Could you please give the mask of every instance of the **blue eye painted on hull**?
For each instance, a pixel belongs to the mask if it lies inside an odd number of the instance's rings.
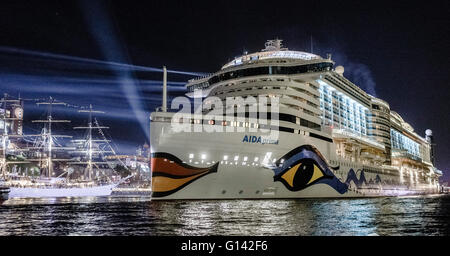
[[[274,181],[281,181],[286,187],[286,188],[292,191],[300,191],[310,186],[317,184],[326,184],[335,189],[338,193],[343,194],[348,191],[348,185],[342,182],[335,176],[319,151],[314,147],[310,145],[303,145],[291,151],[285,155],[276,162],[276,167],[272,170],[275,172]],[[281,159],[285,160],[281,165]],[[338,169],[338,167],[332,169]]]
[[[286,170],[281,172],[273,178],[275,179],[273,180],[282,182],[289,190],[294,191],[299,191],[305,189],[305,188],[315,184],[323,179],[328,179],[333,178],[325,174],[314,160],[309,158],[303,158],[293,164],[292,168],[287,168]]]

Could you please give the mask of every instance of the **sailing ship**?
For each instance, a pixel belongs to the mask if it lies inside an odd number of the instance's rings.
[[[14,134],[8,134],[8,130],[11,130],[12,125],[7,125],[8,121],[22,120],[22,115],[12,115],[7,110],[7,103],[13,103],[20,106],[20,100],[8,100],[5,95],[1,102],[3,103],[2,120],[3,125],[2,150],[3,155],[1,164],[2,174],[9,191],[8,198],[25,198],[109,196],[114,188],[132,176],[113,181],[106,175],[101,175],[100,167],[106,166],[112,170],[112,165],[107,161],[97,159],[105,159],[105,154],[116,153],[109,144],[110,140],[106,139],[102,130],[109,128],[98,125],[97,119],[93,124],[93,114],[102,112],[93,110],[91,105],[87,110],[83,109],[77,112],[89,114],[87,127],[73,127],[78,130],[86,130],[86,135],[84,139],[71,140],[72,147],[63,146],[60,140],[72,139],[72,136],[55,134],[53,130],[55,124],[69,124],[71,120],[58,120],[53,118],[52,113],[53,107],[59,105],[67,105],[66,103],[57,101],[51,97],[48,102],[38,102],[37,105],[48,105],[48,113],[46,119],[31,121],[43,124],[42,133],[34,135],[25,135],[21,131]],[[22,144],[32,143],[32,146],[11,145],[9,138],[22,138]],[[24,173],[18,165],[35,163],[35,167],[26,168]],[[94,129],[105,138],[95,139],[92,133]],[[111,150],[100,149],[101,143],[106,144]]]

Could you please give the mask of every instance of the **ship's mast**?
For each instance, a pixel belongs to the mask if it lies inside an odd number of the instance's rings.
[[[86,127],[74,127],[74,129],[86,129],[88,134],[86,140],[73,140],[73,142],[85,142],[86,144],[87,150],[73,151],[78,152],[85,153],[87,157],[87,162],[74,162],[71,164],[87,164],[88,180],[92,180],[93,169],[94,165],[101,164],[105,164],[108,162],[99,162],[94,160],[93,154],[102,153],[114,153],[114,151],[108,151],[97,149],[99,150],[94,150],[93,142],[109,142],[109,140],[103,139],[93,139],[92,132],[93,128],[97,130],[101,133],[101,129],[109,129],[109,127],[101,126],[97,125],[93,125],[92,118],[93,113],[105,113],[102,111],[97,111],[92,108],[92,105],[90,105],[88,110],[80,110],[77,112],[84,113],[88,113],[88,123]]]
[[[45,138],[46,150],[48,154],[47,159],[47,165],[48,169],[47,176],[50,178],[53,173],[53,159],[52,152],[56,149],[53,145],[53,137],[70,137],[72,136],[58,135],[53,135],[52,132],[52,123],[69,123],[72,121],[68,120],[57,120],[53,119],[52,114],[53,106],[56,105],[67,105],[66,103],[62,102],[57,102],[51,97],[50,97],[48,102],[40,102],[36,104],[39,105],[48,105],[49,109],[48,113],[47,118],[46,120],[34,120],[31,122],[36,123],[47,123],[48,125],[48,130],[44,131],[43,137]],[[64,149],[66,148],[58,147],[58,149]]]
[[[167,112],[167,70],[165,66],[163,68],[163,99],[162,108],[162,112]]]
[[[88,176],[91,181],[92,178],[92,170],[93,172],[92,163],[92,122],[92,113],[93,111],[92,106],[90,103],[89,110],[88,125],[89,129],[88,130],[88,172],[89,176]],[[96,113],[101,113],[100,111],[96,111]]]

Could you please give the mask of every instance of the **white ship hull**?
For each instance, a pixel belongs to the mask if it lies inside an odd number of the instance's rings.
[[[17,187],[10,187],[9,199],[14,198],[46,198],[69,197],[90,197],[107,196],[111,195],[113,188],[117,186],[115,183],[111,185],[97,186],[81,188],[39,188],[23,187],[25,188]]]
[[[335,155],[335,147],[333,143],[308,136],[300,136],[296,134],[280,132],[278,142],[274,144],[265,144],[258,142],[248,142],[244,139],[246,135],[258,136],[267,134],[231,132],[227,133],[187,132],[174,132],[169,122],[151,122],[152,167],[152,183],[153,199],[157,200],[184,199],[228,199],[301,198],[321,198],[389,196],[434,193],[438,193],[438,185],[433,183],[410,183],[401,180],[399,175],[375,166],[367,166],[338,159]],[[309,154],[319,162],[318,155],[325,160],[323,165],[319,163],[322,174],[311,174],[316,180],[307,181],[303,184],[294,184],[293,179],[289,181],[282,181],[288,178],[287,169],[283,170],[274,166],[275,161],[279,161],[289,153],[298,150],[298,155]],[[317,149],[318,153],[307,152],[309,148]],[[263,164],[263,159],[269,155],[268,164]],[[283,161],[289,161],[293,156],[289,156]]]

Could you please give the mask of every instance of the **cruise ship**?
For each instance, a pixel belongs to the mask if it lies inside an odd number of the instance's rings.
[[[399,114],[391,109],[388,103],[367,93],[344,76],[344,67],[336,65],[329,54],[326,58],[310,53],[283,48],[282,40],[268,40],[263,50],[251,54],[245,53],[226,64],[218,72],[190,80],[187,84],[186,99],[176,97],[168,110],[167,102],[166,71],[164,75],[163,106],[150,114],[152,190],[154,200],[194,199],[235,199],[322,198],[395,196],[439,193],[439,178],[443,173],[434,166],[434,147],[432,131],[427,129],[423,138]]]

